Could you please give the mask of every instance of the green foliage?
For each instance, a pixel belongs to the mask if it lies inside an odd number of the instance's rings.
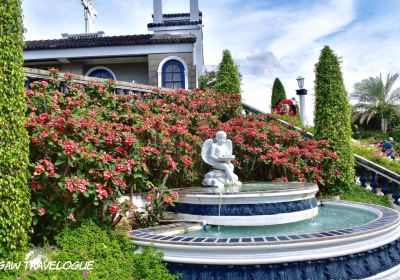
[[[278,102],[279,102],[286,99],[286,93],[283,85],[279,79],[280,78],[276,78],[273,85],[271,99],[271,111],[272,113],[274,109]],[[298,113],[300,112],[298,111],[297,111]]]
[[[234,62],[231,55],[230,51],[225,49],[223,52],[223,57],[221,62],[219,65],[218,70],[216,74],[216,83],[214,88],[217,92],[224,93],[240,93],[240,77],[238,67]]]
[[[365,158],[386,168],[396,173],[400,173],[400,164],[398,161],[394,161],[382,155],[380,154],[382,154],[378,148],[370,147],[369,147],[365,145],[357,145],[353,144],[352,147],[354,153],[359,155]]]
[[[340,196],[341,199],[346,200],[357,202],[380,205],[380,206],[384,206],[392,208],[392,206],[389,200],[389,196],[379,196],[372,192],[363,188],[360,186],[356,185],[352,185],[349,189],[349,190],[344,193]]]
[[[306,130],[306,127],[303,126],[301,120],[301,119],[296,116],[292,116],[287,114],[279,115],[281,114],[274,113],[273,116],[276,117],[276,118],[287,122],[294,126],[301,128],[305,130]]]
[[[214,88],[216,81],[216,74],[214,71],[208,72],[207,71],[199,77],[199,89],[202,90],[214,89]]]
[[[328,46],[325,46],[321,52],[318,63],[315,68],[316,77],[315,84],[315,91],[316,99],[315,106],[314,131],[316,140],[325,139],[330,141],[334,151],[338,154],[339,160],[330,168],[334,170],[338,169],[342,170],[341,175],[336,178],[332,183],[332,188],[330,189],[332,193],[343,193],[349,190],[354,181],[354,158],[350,144],[351,138],[350,109],[347,93],[344,86],[343,79],[338,58]]]
[[[66,261],[77,262],[84,262],[93,261],[93,270],[61,270],[15,271],[0,271],[0,279],[11,279],[15,280],[16,276],[28,274],[24,279],[36,279],[40,280],[61,279],[110,279],[123,280],[127,279],[148,280],[174,280],[179,278],[169,274],[163,261],[161,253],[155,252],[153,248],[149,248],[141,254],[135,254],[135,246],[129,240],[125,233],[120,233],[104,228],[99,227],[92,223],[86,223],[76,229],[65,228],[56,238],[58,250],[48,248],[48,253],[50,257],[50,261],[59,261],[64,264]]]
[[[354,91],[350,96],[359,102],[354,106],[354,110],[352,114],[352,122],[354,123],[359,122],[362,126],[365,122],[368,125],[371,119],[376,119],[380,121],[380,126],[383,133],[387,132],[388,127],[394,127],[400,116],[400,108],[397,103],[400,99],[400,88],[395,89],[392,91],[393,86],[399,76],[397,73],[393,75],[388,74],[385,83],[383,80],[381,75],[378,77],[370,77],[369,79],[365,79],[360,82],[355,84]]]
[[[30,194],[27,182],[27,169],[29,161],[29,139],[27,131],[24,127],[26,106],[24,98],[24,73],[22,68],[23,64],[23,27],[21,5],[21,0],[2,1],[0,8],[0,257],[27,244],[31,221],[30,210]]]

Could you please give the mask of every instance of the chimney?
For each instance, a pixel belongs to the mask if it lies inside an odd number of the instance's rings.
[[[153,0],[153,22],[156,23],[162,23],[163,16],[162,11],[162,0]]]
[[[191,22],[195,21],[199,21],[200,20],[199,15],[199,7],[198,0],[190,0],[190,20]]]

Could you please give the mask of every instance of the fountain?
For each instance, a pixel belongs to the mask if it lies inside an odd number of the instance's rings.
[[[289,183],[241,183],[234,172],[232,149],[232,143],[223,131],[216,134],[217,143],[210,139],[205,142],[202,149],[202,159],[215,169],[206,174],[203,183],[204,187],[197,187],[180,190],[180,199],[168,211],[175,214],[178,220],[184,221],[157,227],[132,231],[128,234],[141,251],[142,247],[153,246],[162,252],[171,272],[182,274],[184,280],[202,279],[207,280],[226,279],[235,280],[292,279],[400,279],[400,215],[395,211],[385,207],[365,204],[335,201],[326,201],[318,206],[315,196],[318,190],[316,184],[295,182]]]

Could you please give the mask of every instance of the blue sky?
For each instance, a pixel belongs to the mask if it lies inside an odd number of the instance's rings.
[[[342,67],[347,91],[352,92],[354,83],[368,77],[383,74],[400,72],[400,0],[257,0],[199,0],[203,14],[205,65],[218,65],[223,48],[230,49],[240,68],[243,75],[243,97],[246,102],[267,111],[273,81],[275,77],[279,77],[285,86],[288,97],[294,96],[297,85],[295,78],[300,75],[305,76],[305,87],[309,90],[308,103],[309,114],[312,114],[314,70],[320,51],[324,45],[329,45],[343,59]],[[39,39],[60,38],[62,33],[78,33],[84,31],[83,10],[79,0],[23,0],[26,34],[26,39]],[[95,6],[99,13],[95,23],[95,30],[105,31],[106,35],[131,34],[140,34],[147,33],[147,25],[151,20],[152,0],[94,0]],[[164,12],[189,12],[189,0],[163,0]]]

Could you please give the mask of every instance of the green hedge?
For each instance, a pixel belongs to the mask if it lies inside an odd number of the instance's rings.
[[[50,261],[59,261],[61,265],[68,261],[75,262],[93,262],[93,270],[43,270],[33,271],[29,270],[25,271],[23,267],[19,271],[13,270],[0,270],[0,279],[15,280],[19,275],[23,279],[50,280],[57,279],[102,279],[125,280],[131,279],[136,280],[174,280],[179,279],[179,276],[169,274],[163,261],[161,253],[155,252],[154,248],[149,248],[141,254],[136,254],[134,245],[127,237],[126,232],[122,233],[118,233],[107,228],[100,227],[88,221],[80,227],[75,229],[65,228],[56,238],[57,250],[47,248]]]
[[[338,58],[328,46],[325,46],[321,52],[318,63],[315,68],[316,77],[315,84],[315,94],[316,98],[315,105],[314,131],[315,139],[319,140],[324,139],[329,140],[334,150],[338,154],[339,159],[332,168],[333,171],[337,169],[343,170],[341,175],[336,178],[333,183],[332,194],[338,194],[343,193],[349,190],[354,181],[354,157],[351,147],[351,141],[350,106],[345,88]]]
[[[21,0],[5,0],[0,5],[0,258],[17,249],[26,246],[31,221],[30,210],[30,191],[27,182],[27,169],[29,162],[29,139],[27,131],[24,127],[26,106],[24,98],[24,73],[22,68],[23,64],[23,27],[21,5]]]

